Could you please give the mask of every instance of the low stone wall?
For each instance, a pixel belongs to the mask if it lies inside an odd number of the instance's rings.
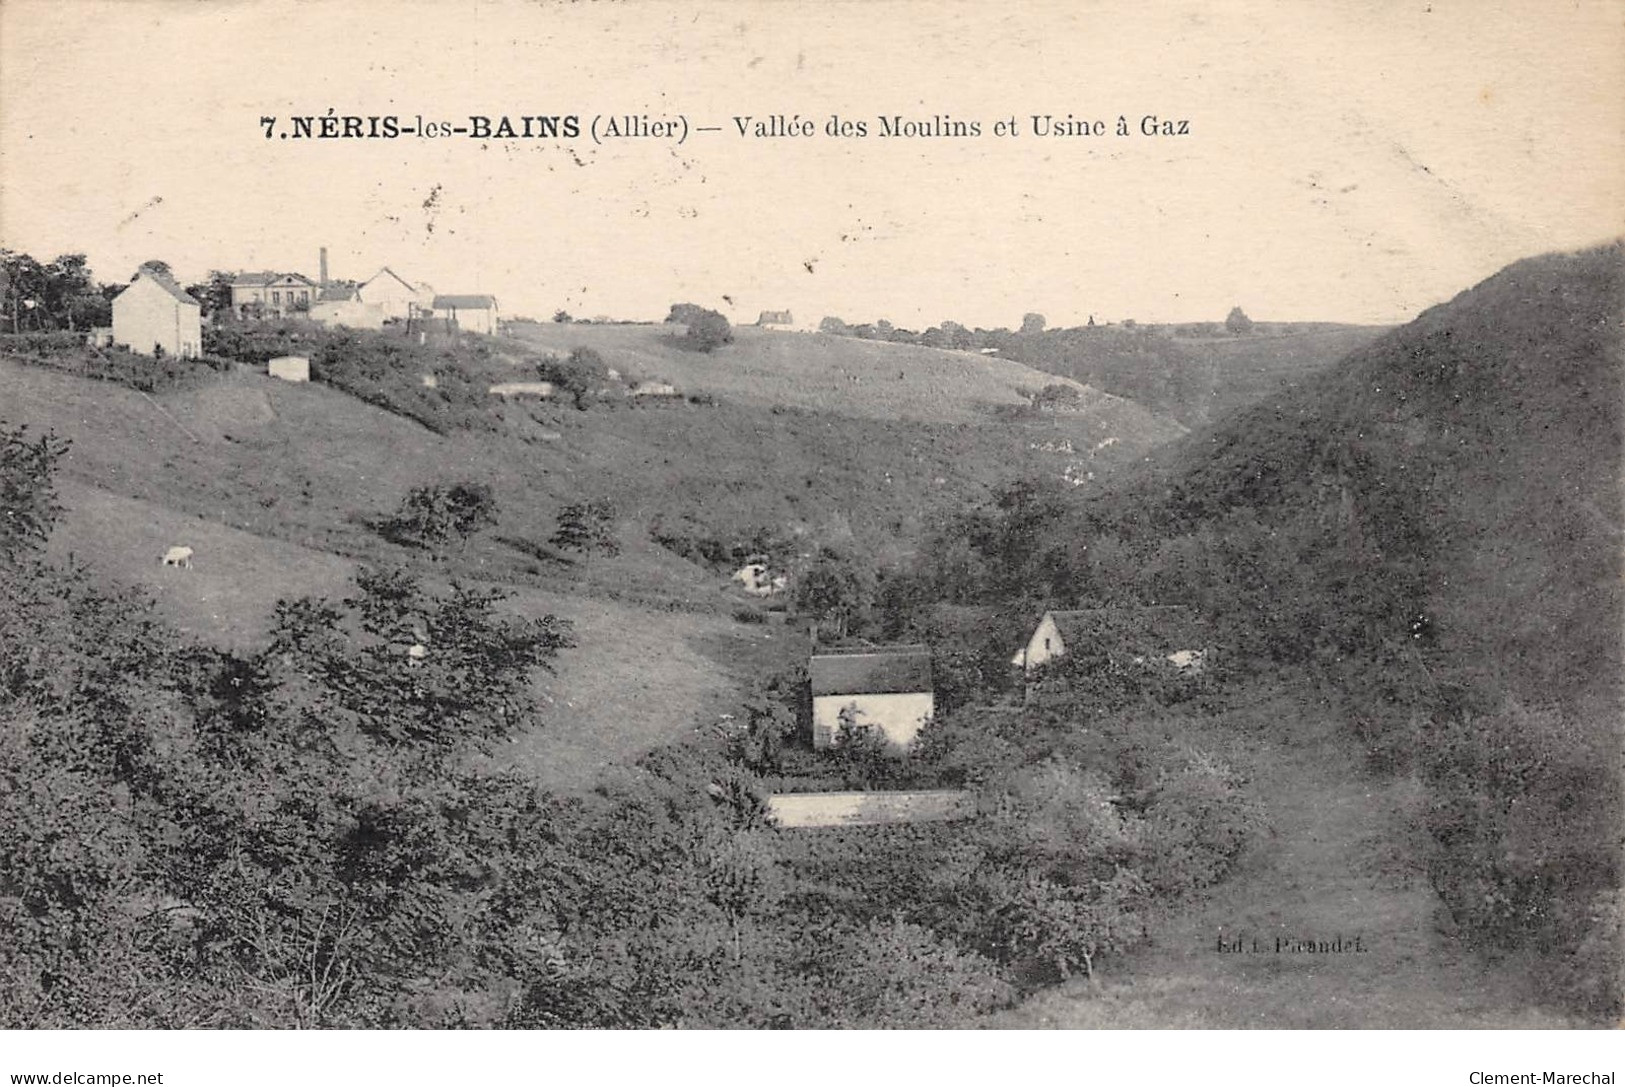
[[[976,815],[975,794],[964,790],[933,790],[908,792],[832,792],[771,795],[768,799],[770,817],[782,828],[836,827],[943,821],[971,818]]]

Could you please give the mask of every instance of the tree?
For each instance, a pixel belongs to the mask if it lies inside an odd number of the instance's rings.
[[[724,316],[719,312],[707,310],[701,313],[693,322],[689,323],[686,338],[693,346],[702,352],[709,353],[719,347],[733,342],[734,337],[732,327]]]
[[[396,514],[378,526],[385,536],[407,545],[431,549],[439,558],[442,550],[454,539],[464,543],[475,531],[497,523],[497,507],[492,489],[486,484],[462,482],[450,486],[432,485],[415,488],[402,503]]]
[[[68,443],[48,433],[30,442],[24,425],[14,430],[0,427],[0,560],[14,562],[45,544],[60,509],[51,477],[56,464],[67,451]]]
[[[592,348],[576,347],[565,360],[551,355],[536,362],[536,371],[540,380],[549,382],[571,395],[578,410],[586,410],[588,396],[608,379],[609,368],[600,354]]]
[[[1041,314],[1034,312],[1028,312],[1023,318],[1020,331],[1024,334],[1034,334],[1041,333],[1046,326],[1046,318]]]
[[[686,325],[685,342],[697,350],[708,353],[718,347],[733,341],[733,330],[726,318],[720,313],[692,303],[676,303],[671,306],[666,322]]]
[[[848,635],[854,619],[870,605],[874,591],[874,577],[868,570],[840,553],[825,549],[816,561],[796,582],[794,603],[797,610],[833,627],[836,638],[843,638]]]
[[[597,550],[610,555],[618,554],[619,544],[614,533],[615,508],[608,499],[597,499],[589,501],[567,504],[558,512],[557,527],[549,543],[556,548],[587,553]]]
[[[837,335],[851,335],[851,330],[847,323],[835,316],[825,316],[819,324],[819,331],[826,334]]]
[[[1243,311],[1239,305],[1232,308],[1225,321],[1225,326],[1228,331],[1234,334],[1246,334],[1252,332],[1254,328],[1254,323]]]
[[[186,288],[187,293],[199,302],[204,317],[232,313],[232,294],[231,285],[235,277],[232,273],[213,269],[205,282],[191,285]]]
[[[570,323],[574,320],[571,314],[567,311],[563,309],[558,309],[552,317],[552,321],[556,323]]]
[[[63,254],[44,264],[26,254],[0,249],[0,311],[10,318],[12,332],[64,327],[73,329],[110,321],[110,297],[91,280],[85,254]]]

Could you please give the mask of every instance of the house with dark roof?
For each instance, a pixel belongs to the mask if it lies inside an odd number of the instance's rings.
[[[112,341],[140,354],[156,356],[160,353],[180,357],[196,357],[201,354],[201,308],[199,303],[184,291],[167,275],[144,266],[129,285],[112,300]]]
[[[447,328],[455,327],[461,331],[494,334],[498,331],[499,318],[497,301],[494,296],[481,294],[461,295],[446,294],[432,296],[432,318],[437,322],[444,321]]]
[[[295,312],[306,312],[316,302],[319,292],[318,284],[301,274],[266,271],[242,273],[234,278],[231,285],[232,307],[240,316],[263,315],[283,316]]]
[[[908,645],[827,651],[812,655],[809,666],[813,711],[813,739],[815,748],[827,748],[837,742],[843,723],[873,728],[898,747],[908,746],[935,711],[931,653],[926,646]]]

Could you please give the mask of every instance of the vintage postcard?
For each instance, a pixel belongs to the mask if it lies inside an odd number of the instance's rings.
[[[4,0],[0,30],[0,1024],[41,1063],[0,1067],[15,1082],[220,1082],[208,1031],[937,1030],[1186,1030],[1601,1028],[1621,1021],[1621,398],[1625,195],[1625,4],[1394,0],[1024,3],[431,2]],[[1614,1083],[1612,1067],[1463,1046],[1438,1073],[1477,1083]],[[157,1032],[194,1064],[60,1031]],[[405,1036],[384,1067],[400,1082],[443,1082]]]

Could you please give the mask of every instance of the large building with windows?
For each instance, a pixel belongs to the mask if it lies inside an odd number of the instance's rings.
[[[318,284],[298,273],[267,272],[240,273],[231,284],[233,310],[241,317],[264,316],[285,316],[292,313],[306,313],[317,300],[319,289]]]

